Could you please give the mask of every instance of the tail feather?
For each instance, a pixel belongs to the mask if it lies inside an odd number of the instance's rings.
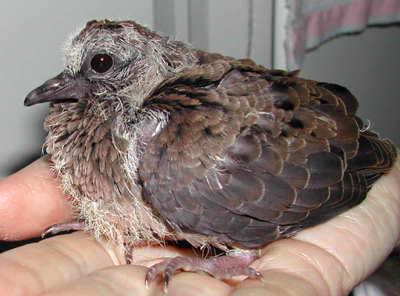
[[[397,150],[393,142],[387,139],[379,139],[376,134],[370,131],[365,131],[360,134],[358,151],[354,158],[348,159],[347,164],[346,172],[357,172],[363,175],[367,179],[368,189],[372,186],[374,182],[378,180],[382,174],[388,172],[396,160],[397,154]]]
[[[309,227],[328,220],[337,215],[357,205],[363,201],[368,191],[377,180],[394,165],[397,155],[397,150],[394,144],[389,139],[379,139],[377,135],[370,131],[362,131],[358,142],[359,146],[357,153],[353,158],[347,159],[347,166],[342,181],[330,187],[330,198],[317,209],[310,212],[308,217],[302,223],[302,227]]]

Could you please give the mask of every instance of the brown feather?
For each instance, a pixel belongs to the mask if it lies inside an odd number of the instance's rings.
[[[25,102],[27,106],[47,101],[52,103],[44,125],[49,134],[46,140],[46,151],[50,153],[64,190],[71,192],[76,218],[85,221],[87,229],[100,238],[103,234],[119,246],[158,243],[171,239],[186,239],[196,247],[209,244],[225,249],[229,247],[256,248],[276,239],[289,236],[304,228],[323,222],[360,203],[373,183],[393,166],[398,152],[391,141],[379,139],[376,134],[368,130],[357,116],[358,101],[346,88],[337,85],[300,78],[297,71],[270,70],[248,59],[239,60],[218,54],[193,49],[180,42],[171,41],[133,22],[92,21],[66,45],[67,70],[29,94]],[[103,62],[98,70],[93,56],[100,53],[113,62],[108,70]]]

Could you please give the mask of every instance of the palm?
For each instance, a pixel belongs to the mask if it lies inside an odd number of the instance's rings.
[[[221,281],[208,276],[186,272],[175,275],[169,286],[169,294],[178,295],[182,292],[186,295],[246,295],[252,293],[266,295],[346,295],[356,285],[370,274],[386,257],[399,239],[400,227],[400,161],[392,171],[378,182],[369,193],[369,197],[359,206],[325,223],[301,232],[293,238],[277,241],[266,246],[262,257],[251,266],[262,272],[265,282],[240,278],[225,281]],[[100,243],[81,232],[48,238],[37,244],[31,244],[0,254],[0,287],[1,295],[115,295],[134,290],[136,295],[163,295],[161,281],[157,280],[151,283],[149,290],[144,287],[144,280],[147,269],[142,266],[149,266],[155,263],[158,258],[180,255],[193,255],[190,249],[182,249],[174,247],[151,247],[135,248],[133,255],[133,266],[114,266],[124,260],[105,242]],[[15,240],[38,236],[44,228],[51,224],[72,220],[67,197],[57,189],[57,184],[49,171],[47,158],[43,158],[16,174],[0,182],[0,205],[1,209],[0,224],[0,236],[6,240]]]

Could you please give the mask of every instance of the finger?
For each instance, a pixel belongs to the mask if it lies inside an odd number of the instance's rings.
[[[64,287],[57,289],[45,296],[93,295],[103,296],[122,295],[139,295],[143,296],[150,295],[154,296],[159,295],[165,296],[161,279],[153,281],[148,290],[144,284],[147,268],[140,266],[124,265],[122,266],[116,266],[102,269],[92,273]],[[209,276],[192,273],[180,273],[175,276],[168,288],[168,295],[184,295],[189,296],[202,295],[214,295],[225,296],[229,295],[231,291],[231,287],[225,283]]]
[[[265,295],[345,295],[349,293],[352,288],[345,282],[348,281],[346,270],[342,264],[337,259],[328,252],[320,247],[307,242],[295,239],[284,239],[275,242],[266,247],[261,258],[253,263],[252,267],[261,272],[265,280],[264,282],[245,281],[238,285],[238,289],[248,289],[252,288],[261,289],[268,291]]]
[[[0,287],[1,295],[42,295],[56,288],[62,287],[96,270],[113,265],[113,262],[105,249],[97,242],[82,232],[77,232],[70,234],[58,236],[47,239],[35,244],[31,244],[5,252],[0,255]]]
[[[272,291],[281,291],[275,295],[283,294],[305,288],[303,295],[344,295],[350,291],[363,280],[380,265],[392,250],[399,238],[400,230],[400,177],[399,160],[396,167],[375,184],[367,198],[362,204],[323,224],[304,230],[291,239],[280,240],[271,244],[266,247],[262,258],[254,263],[252,267],[262,272],[266,283],[249,282],[245,281],[237,287],[250,289],[249,285],[256,286],[260,289],[266,289],[273,295]],[[270,272],[274,272],[271,278]],[[292,283],[296,283],[295,287]]]
[[[70,205],[66,194],[63,194],[59,188],[59,184],[55,179],[55,174],[51,172],[49,158],[46,156],[39,159],[23,169],[7,178],[0,181],[0,240],[22,240],[28,238],[39,236],[44,229],[51,225],[72,220]]]
[[[136,291],[138,295],[159,295],[163,294],[162,278],[158,278],[151,283],[149,291],[145,286],[145,275],[148,269],[143,266],[115,266],[110,253],[116,252],[112,247],[107,249],[101,244],[82,232],[76,232],[71,234],[56,236],[42,241],[36,244],[31,244],[0,254],[0,291],[5,295],[119,295],[129,292]],[[189,273],[177,274],[171,282],[169,288],[171,295],[179,295],[184,286],[187,295],[213,295],[217,291],[226,291],[217,295],[227,295],[231,288],[226,284],[208,276]],[[161,255],[166,257],[188,253],[187,249],[181,252],[178,248],[170,247],[163,248],[158,246],[138,248],[134,253],[138,263],[147,265]]]
[[[400,160],[398,160],[396,165],[388,174],[384,176],[373,186],[365,200],[358,206],[353,208],[328,222],[300,233],[295,238],[312,243],[326,250],[340,261],[346,267],[346,271],[350,276],[351,284],[357,284],[364,279],[380,265],[390,253],[399,239],[400,229],[400,172],[399,168]]]
[[[263,276],[265,280],[263,282],[255,279],[247,279],[239,284],[229,296],[256,295],[270,296],[291,295],[347,295],[345,294],[331,294],[324,286],[320,287],[319,286],[318,280],[312,279],[313,273],[309,273],[309,270],[304,270],[302,274],[308,274],[310,277],[299,276],[295,273],[290,272],[289,269],[283,269],[277,268],[262,272]],[[291,263],[295,264],[296,262]]]

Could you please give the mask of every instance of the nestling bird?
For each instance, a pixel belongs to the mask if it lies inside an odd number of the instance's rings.
[[[257,258],[257,250],[269,242],[293,235],[303,229],[323,222],[360,203],[374,182],[392,167],[397,155],[396,149],[390,140],[380,140],[376,134],[366,128],[356,113],[359,102],[346,88],[333,84],[317,82],[297,77],[297,72],[270,70],[247,59],[241,60],[192,48],[184,43],[170,40],[132,21],[89,21],[85,28],[69,40],[64,49],[66,70],[29,93],[25,101],[26,106],[50,101],[50,112],[43,125],[48,134],[45,145],[64,190],[70,194],[76,222],[55,225],[44,231],[54,233],[67,229],[85,229],[96,238],[105,237],[128,254],[133,246],[158,244],[173,240],[186,240],[195,247],[213,246],[228,252],[228,256],[195,261],[178,258],[163,262],[149,269],[147,283],[160,273],[164,273],[166,284],[176,268],[200,269],[220,278],[241,274],[261,278],[259,273],[247,266]]]

